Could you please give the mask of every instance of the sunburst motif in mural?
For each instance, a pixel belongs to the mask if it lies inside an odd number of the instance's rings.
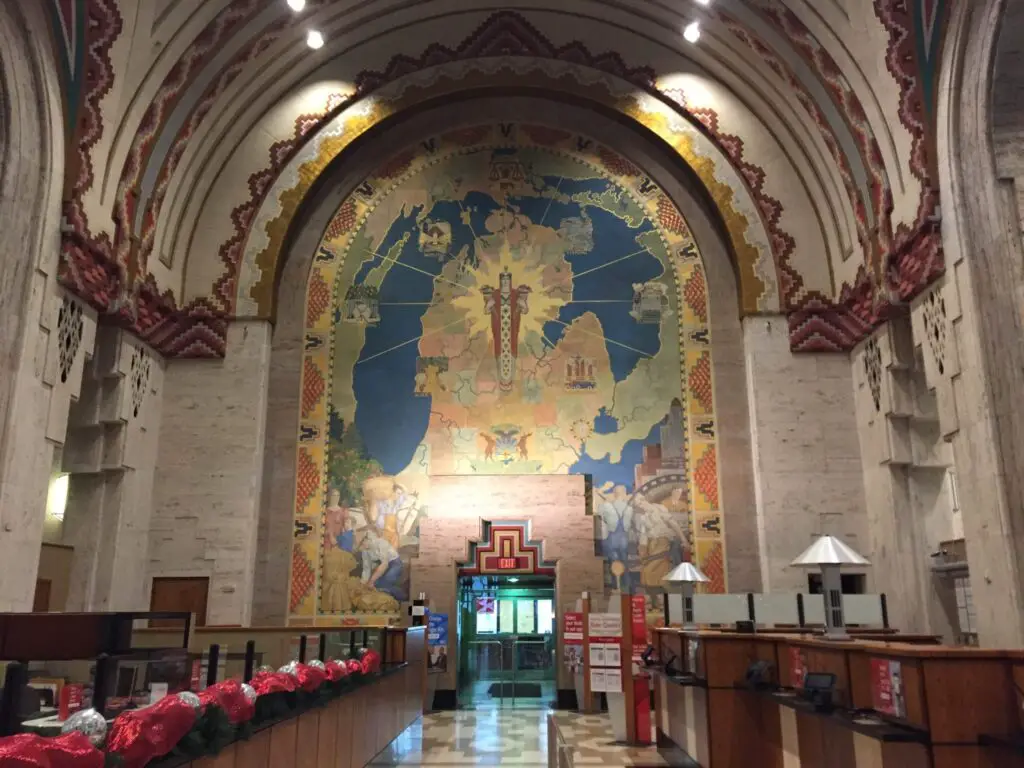
[[[543,261],[539,249],[527,243],[514,247],[505,239],[497,249],[488,250],[482,239],[478,241],[479,253],[479,267],[469,271],[463,284],[472,290],[453,299],[452,304],[464,314],[469,337],[492,333],[492,312],[488,305],[489,292],[500,290],[503,273],[508,272],[514,290],[527,289],[522,293],[529,293],[525,299],[526,311],[519,314],[518,338],[523,340],[531,331],[543,335],[544,325],[558,316],[558,312],[565,302],[565,297],[571,289],[571,272],[566,269],[566,280],[552,279],[550,264]],[[551,288],[559,288],[564,284],[565,290],[552,292]]]

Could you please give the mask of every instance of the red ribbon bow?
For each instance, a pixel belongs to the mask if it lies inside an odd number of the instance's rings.
[[[250,684],[256,692],[258,696],[262,696],[274,693],[283,692],[294,692],[298,687],[296,679],[290,675],[278,672],[263,672],[257,674],[251,679]]]
[[[381,659],[378,653],[373,650],[367,650],[363,655],[361,661],[363,674],[368,674],[380,671],[381,665]]]
[[[235,725],[251,720],[255,715],[255,705],[247,699],[238,680],[226,680],[209,687],[198,693],[204,712],[209,705],[214,704],[222,709],[227,715],[230,722]]]
[[[334,660],[332,660],[325,663],[328,678],[330,682],[337,682],[345,677],[349,674],[348,670],[344,664]]]
[[[295,676],[300,687],[307,692],[314,692],[323,684],[327,677],[326,671],[300,663],[296,665],[296,671]]]
[[[53,738],[43,737],[36,734],[22,734],[0,739],[0,764],[6,768],[104,768],[104,754],[91,744],[87,736],[79,732],[72,732]]]
[[[171,694],[150,707],[124,712],[115,719],[108,739],[107,748],[109,752],[119,754],[123,760],[124,768],[141,768],[153,760],[170,752],[191,729],[198,715],[190,704]]]

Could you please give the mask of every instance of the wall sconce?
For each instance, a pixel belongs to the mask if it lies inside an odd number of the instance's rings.
[[[60,474],[54,476],[51,480],[47,498],[46,509],[46,513],[47,517],[62,521],[64,519],[69,487],[69,474]]]

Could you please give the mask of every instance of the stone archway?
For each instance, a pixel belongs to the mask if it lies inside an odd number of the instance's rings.
[[[0,6],[0,216],[0,304],[5,308],[5,320],[0,330],[0,440],[0,488],[4,489],[0,511],[0,562],[6,563],[0,581],[0,610],[29,610],[32,603],[43,509],[34,503],[38,496],[38,487],[32,487],[12,464],[16,452],[30,450],[18,441],[15,400],[28,394],[34,384],[36,348],[39,324],[51,306],[49,276],[55,273],[59,249],[61,185],[64,174],[64,150],[58,75],[52,52],[45,3],[5,3]]]

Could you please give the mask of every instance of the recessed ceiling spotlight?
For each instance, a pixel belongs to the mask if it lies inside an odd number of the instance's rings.
[[[287,0],[288,6],[295,12],[299,12],[303,11],[306,5],[306,0]]]
[[[701,5],[706,6],[710,5],[710,0],[696,0],[694,1]]]
[[[308,47],[314,50],[322,48],[324,44],[324,39],[322,34],[316,30],[310,30],[307,36],[307,43]]]
[[[701,32],[700,31],[699,23],[695,21],[687,25],[684,31],[683,35],[686,40],[691,43],[695,43],[699,40]]]

